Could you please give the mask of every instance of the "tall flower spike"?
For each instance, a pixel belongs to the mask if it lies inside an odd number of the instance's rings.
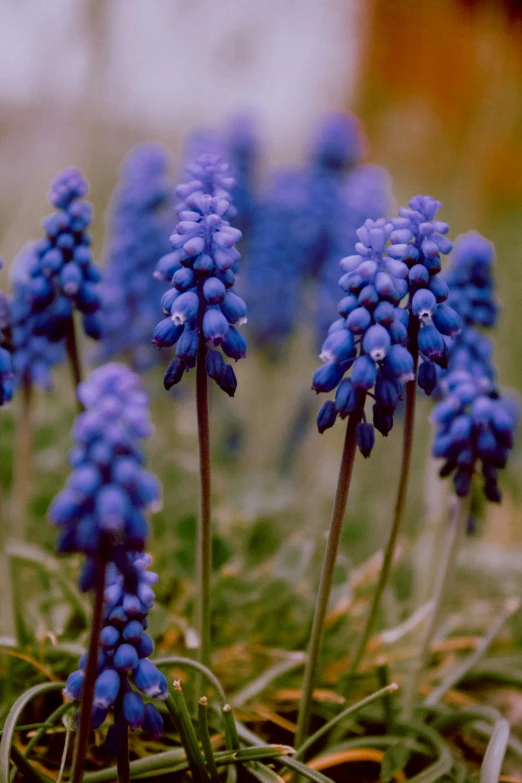
[[[138,573],[133,563],[133,553],[144,551],[148,525],[144,512],[156,508],[160,499],[159,483],[154,475],[142,468],[143,459],[138,447],[139,440],[150,435],[152,430],[147,397],[137,376],[122,364],[110,363],[97,369],[79,386],[78,395],[86,410],[78,415],[73,428],[73,436],[76,443],[68,458],[73,469],[65,488],[56,496],[49,509],[49,518],[61,530],[57,549],[62,553],[80,552],[88,558],[80,576],[81,590],[91,590],[101,561],[114,563],[123,575],[128,590],[136,592],[138,588]]]
[[[460,332],[461,324],[458,314],[446,301],[448,297],[448,288],[439,275],[442,267],[440,255],[450,253],[453,244],[446,236],[449,230],[448,224],[434,218],[442,203],[429,196],[418,195],[411,199],[408,208],[399,208],[399,218],[392,219],[393,229],[390,236],[392,245],[387,249],[390,256],[407,264],[408,268],[407,278],[409,294],[408,309],[411,317],[418,319],[420,328],[417,345],[424,362],[419,369],[418,382],[427,394],[431,394],[437,384],[437,366],[446,367],[448,360],[448,350],[445,337],[454,337]]]
[[[171,361],[164,377],[164,384],[167,389],[180,381],[184,373],[195,366],[201,332],[206,342],[206,372],[224,391],[233,397],[237,384],[234,371],[217,350],[220,346],[226,356],[237,361],[246,356],[246,342],[238,329],[246,320],[246,304],[234,291],[236,265],[240,255],[234,246],[241,237],[241,232],[231,226],[225,216],[232,212],[229,193],[224,189],[233,187],[234,181],[228,174],[228,167],[216,156],[202,156],[195,165],[188,167],[189,173],[198,178],[177,188],[177,192],[184,200],[179,209],[179,222],[170,238],[173,252],[159,259],[155,275],[160,279],[172,279],[172,288],[164,294],[161,302],[165,318],[156,325],[152,341],[159,347],[170,347],[177,343],[176,358]]]
[[[35,334],[46,335],[50,341],[59,341],[65,338],[75,306],[82,314],[85,332],[94,339],[100,339],[100,322],[98,312],[100,301],[97,284],[100,280],[100,273],[92,261],[91,242],[87,229],[92,220],[92,207],[90,203],[80,200],[88,193],[88,186],[78,169],[65,169],[53,180],[47,195],[49,203],[58,211],[43,219],[42,224],[47,236],[35,244],[35,261],[30,271],[30,290],[32,310],[37,316]]]
[[[152,639],[146,632],[148,614],[153,605],[154,595],[152,587],[157,581],[158,575],[147,570],[152,558],[145,555],[136,555],[132,557],[137,574],[137,589],[134,594],[127,592],[123,578],[113,565],[109,569],[106,582],[103,626],[100,637],[100,646],[98,658],[98,672],[94,688],[94,701],[91,726],[101,725],[116,705],[120,706],[120,720],[132,729],[140,729],[157,739],[162,734],[163,720],[153,703],[144,701],[143,697],[164,700],[168,697],[168,685],[164,676],[149,659],[154,647]],[[87,657],[85,653],[80,659],[78,669],[69,676],[64,691],[67,698],[81,701]],[[117,733],[115,726],[110,728],[106,740],[107,751],[112,755],[117,755]],[[130,689],[133,684],[136,690]]]
[[[51,376],[52,368],[65,360],[65,351],[63,342],[51,341],[46,334],[40,334],[38,327],[38,315],[33,312],[31,306],[30,283],[30,270],[34,268],[36,261],[35,243],[28,243],[14,260],[9,271],[13,287],[13,294],[10,310],[10,318],[13,347],[13,367],[17,385],[25,379],[31,384],[49,389],[51,385]]]
[[[316,392],[328,392],[336,389],[335,413],[343,418],[358,411],[363,415],[367,393],[373,388],[375,393],[374,424],[385,437],[393,426],[393,414],[403,391],[403,383],[413,378],[413,358],[404,345],[407,339],[407,312],[398,306],[407,291],[406,279],[408,272],[407,264],[387,256],[385,247],[393,227],[383,217],[378,221],[367,220],[357,232],[356,254],[342,259],[339,265],[344,273],[339,282],[346,295],[339,303],[340,318],[332,324],[319,356],[325,364],[315,372],[312,387]],[[372,426],[363,421],[358,426],[357,438],[359,447],[364,456],[369,456],[374,442]],[[320,432],[333,425],[335,419],[331,402],[326,402],[317,417]],[[351,377],[343,378],[351,367]]]
[[[0,406],[11,400],[13,391],[13,367],[11,355],[10,314],[10,304],[8,299],[3,292],[0,292]],[[0,270],[3,266],[3,261],[0,257]]]
[[[119,354],[127,354],[137,371],[145,370],[157,361],[158,353],[150,344],[150,335],[161,312],[158,301],[168,286],[152,276],[158,258],[169,251],[168,239],[172,225],[174,190],[168,179],[168,160],[166,151],[157,145],[142,145],[132,150],[123,164],[120,183],[113,197],[108,218],[108,237],[104,278],[101,285],[103,334],[98,357],[102,362]]]

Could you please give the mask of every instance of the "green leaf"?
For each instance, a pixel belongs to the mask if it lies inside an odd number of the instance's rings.
[[[390,747],[385,753],[382,760],[381,765],[380,783],[389,783],[398,771],[402,771],[405,767],[409,760],[411,755],[411,750],[402,742],[398,742]]]
[[[18,720],[26,706],[29,704],[32,699],[46,693],[63,689],[65,683],[50,683],[48,682],[34,686],[22,694],[15,702],[8,713],[3,729],[2,738],[0,742],[0,783],[9,783],[11,747],[13,736]]]
[[[480,773],[480,783],[497,783],[502,770],[502,766],[508,743],[510,732],[510,725],[507,720],[501,719],[496,724],[485,754]]]

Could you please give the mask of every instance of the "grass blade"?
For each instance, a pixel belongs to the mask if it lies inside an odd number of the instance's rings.
[[[480,783],[497,783],[501,772],[502,766],[508,743],[510,732],[510,725],[507,720],[501,719],[496,724],[491,738],[486,751],[480,772]]]
[[[189,765],[191,769],[193,780],[205,783],[209,780],[208,776],[194,728],[183,694],[179,681],[174,681],[173,694],[168,696],[167,703],[167,707],[175,720],[179,725],[183,744],[185,748]]]
[[[219,783],[219,775],[215,760],[210,738],[208,723],[208,702],[207,697],[203,697],[199,700],[198,707],[198,719],[200,738],[206,762],[212,783]]]

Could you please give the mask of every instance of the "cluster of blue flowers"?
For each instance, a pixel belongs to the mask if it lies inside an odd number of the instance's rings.
[[[317,392],[328,392],[336,388],[336,400],[324,403],[317,417],[319,431],[323,432],[334,424],[338,414],[342,419],[352,413],[364,417],[364,408],[367,394],[374,387],[373,421],[376,428],[386,437],[393,425],[393,415],[402,393],[402,384],[414,378],[413,357],[405,346],[408,339],[408,311],[398,306],[408,290],[407,278],[408,268],[404,262],[387,255],[386,245],[394,226],[382,218],[376,221],[368,219],[357,232],[356,254],[341,259],[340,266],[344,273],[338,283],[347,295],[339,302],[338,310],[341,317],[333,323],[319,355],[324,364],[314,374],[312,388]],[[374,425],[362,420],[357,426],[357,443],[362,454],[368,458],[374,444]],[[351,378],[344,378],[345,373],[352,367]]]
[[[234,395],[238,383],[232,366],[226,363],[222,355],[216,348],[221,347],[226,356],[237,361],[246,356],[246,341],[237,327],[246,322],[246,304],[234,291],[235,273],[240,255],[234,246],[241,237],[241,232],[231,226],[227,218],[235,214],[229,193],[235,182],[228,174],[228,167],[217,155],[202,155],[196,163],[186,168],[193,179],[177,188],[177,194],[183,201],[178,207],[179,222],[169,240],[174,251],[159,259],[155,274],[158,279],[172,281],[172,288],[163,295],[161,303],[165,317],[155,328],[152,341],[160,348],[176,345],[176,358],[171,361],[164,376],[164,386],[168,389],[181,380],[184,373],[195,366],[201,338],[205,347],[206,373],[230,396]]]
[[[152,276],[158,258],[169,251],[168,238],[173,218],[173,190],[168,179],[168,158],[165,149],[154,145],[143,145],[132,150],[123,164],[121,182],[113,197],[108,223],[109,233],[106,252],[106,265],[101,286],[103,337],[97,358],[102,362],[119,354],[128,355],[134,368],[140,372],[157,362],[158,354],[150,343],[150,336],[160,313],[159,300],[166,289],[166,285]]]
[[[393,414],[403,394],[403,383],[414,379],[414,356],[417,349],[424,360],[419,371],[419,385],[430,395],[437,383],[436,365],[447,366],[448,352],[445,338],[455,336],[460,330],[460,317],[446,302],[450,291],[438,275],[441,270],[440,254],[450,252],[452,245],[445,235],[450,226],[434,219],[441,203],[428,196],[416,196],[409,203],[409,207],[399,209],[399,218],[367,220],[357,233],[356,253],[341,260],[340,265],[344,274],[338,282],[347,295],[339,304],[340,319],[332,324],[320,355],[324,365],[314,374],[313,387],[317,392],[328,392],[337,387],[336,400],[326,402],[317,416],[319,432],[333,426],[338,414],[341,418],[357,412],[363,419],[359,424],[357,435],[359,447],[364,456],[369,456],[374,445],[374,426],[386,437],[393,426]],[[365,396],[374,388],[373,426],[364,420]],[[351,377],[343,380],[344,373],[353,366]]]
[[[10,350],[11,346],[10,333],[10,306],[8,298],[0,291],[0,406],[11,400],[13,391],[13,371],[12,360]],[[0,270],[4,264],[0,257]]]
[[[498,392],[492,359],[494,346],[476,327],[491,327],[496,323],[498,306],[495,300],[492,270],[494,251],[492,244],[476,232],[469,232],[458,240],[445,278],[450,290],[449,300],[459,313],[464,324],[463,330],[450,344],[448,370],[441,376],[439,387],[443,399],[435,407],[432,416],[436,431],[432,454],[445,460],[440,472],[442,476],[453,475],[456,494],[462,497],[470,494],[473,477],[479,470],[482,474],[484,495],[489,501],[500,502],[501,495],[498,485],[498,471],[505,466],[512,446],[518,413],[511,400]]]
[[[92,259],[91,242],[87,229],[92,220],[92,206],[89,202],[80,200],[88,193],[88,186],[78,169],[66,169],[53,180],[47,195],[49,202],[57,211],[43,219],[42,224],[47,236],[36,243],[34,261],[29,271],[30,277],[29,289],[32,309],[36,316],[34,334],[45,335],[52,341],[58,341],[64,338],[70,325],[74,306],[82,313],[85,332],[95,340],[101,337],[101,324],[98,312],[100,305],[100,297],[97,284],[100,280],[100,274]]]
[[[393,230],[390,235],[391,245],[386,252],[394,258],[402,261],[409,267],[407,276],[409,297],[408,308],[411,316],[418,320],[420,328],[417,339],[419,352],[423,360],[418,370],[418,385],[430,396],[437,384],[437,366],[446,368],[449,355],[445,337],[454,337],[460,332],[461,322],[457,312],[447,302],[449,290],[439,274],[442,268],[440,255],[449,253],[453,246],[447,235],[450,225],[435,218],[442,203],[429,196],[418,195],[411,199],[408,208],[399,208],[399,217],[392,219]]]
[[[100,648],[98,658],[98,674],[95,684],[91,727],[97,729],[106,719],[110,710],[116,711],[118,719],[134,730],[141,729],[150,736],[158,739],[163,733],[163,719],[153,703],[144,701],[144,697],[163,700],[168,697],[168,685],[165,677],[149,658],[155,648],[152,639],[146,632],[148,611],[152,608],[155,596],[151,586],[157,582],[157,574],[146,570],[151,558],[145,555],[135,555],[133,559],[138,575],[137,589],[131,593],[127,591],[122,577],[114,566],[109,566],[105,590],[104,621],[100,637]],[[64,691],[67,698],[73,700],[81,700],[87,657],[85,653],[80,659],[78,669],[69,676]],[[109,728],[105,744],[110,755],[116,755],[119,749],[120,734],[118,722]]]
[[[73,469],[66,486],[55,498],[49,510],[49,518],[61,530],[57,549],[63,553],[80,552],[88,557],[80,577],[80,587],[84,590],[92,589],[99,568],[112,561],[124,576],[129,590],[136,589],[138,574],[129,553],[140,552],[144,550],[148,529],[145,511],[157,508],[160,498],[160,488],[156,476],[142,468],[143,459],[137,441],[150,435],[152,431],[147,396],[140,384],[139,378],[129,368],[117,363],[109,363],[92,372],[89,378],[78,386],[78,396],[86,411],[78,415],[73,428],[73,436],[76,444],[69,454],[69,461]]]
[[[30,270],[34,268],[37,261],[36,256],[35,243],[28,243],[14,260],[10,270],[13,292],[10,304],[10,320],[13,348],[13,366],[16,384],[24,382],[47,389],[51,388],[51,372],[54,366],[65,361],[65,350],[63,341],[50,340],[46,333],[40,333],[38,326],[38,314],[34,313],[31,303],[30,285],[31,283]]]
[[[336,113],[324,117],[313,142],[308,167],[304,170],[287,170],[277,174],[254,210],[251,238],[249,244],[246,287],[254,336],[260,344],[276,350],[294,328],[299,317],[306,312],[303,301],[307,283],[313,281],[317,291],[315,311],[316,330],[322,341],[327,321],[335,311],[331,293],[339,257],[354,252],[356,228],[368,217],[376,218],[388,209],[388,178],[376,167],[358,165],[363,152],[364,142],[358,122],[352,115]]]

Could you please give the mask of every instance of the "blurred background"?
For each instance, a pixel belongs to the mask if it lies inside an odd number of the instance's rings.
[[[497,250],[497,287],[503,310],[495,337],[501,385],[522,388],[522,329],[519,308],[522,288],[522,15],[519,2],[467,0],[265,0],[261,3],[238,0],[149,0],[0,0],[0,252],[6,263],[0,286],[7,289],[9,263],[26,241],[41,236],[39,221],[49,210],[45,196],[50,179],[65,166],[78,165],[90,183],[96,218],[93,230],[95,257],[103,258],[104,217],[122,160],[135,144],[153,140],[169,149],[173,179],[180,177],[187,137],[200,129],[221,129],[236,111],[251,111],[259,139],[258,189],[277,165],[303,165],[321,114],[345,109],[359,116],[367,138],[365,160],[389,171],[395,206],[405,204],[415,193],[428,193],[444,202],[440,217],[451,224],[451,238],[474,228],[493,241]],[[226,606],[231,585],[243,589],[245,614],[238,614],[237,625],[244,623],[249,602],[265,599],[271,612],[284,579],[304,595],[301,615],[292,601],[288,611],[297,626],[307,616],[336,481],[342,434],[340,426],[319,437],[313,419],[320,404],[307,389],[318,358],[313,336],[306,324],[292,336],[285,363],[275,364],[254,350],[236,368],[239,386],[235,400],[213,398],[216,539],[215,558],[221,581],[216,596],[216,613]],[[165,509],[155,517],[152,544],[162,576],[165,603],[175,615],[190,590],[183,581],[191,575],[197,480],[195,413],[190,389],[169,399],[162,388],[160,367],[147,374],[157,432],[151,451],[151,467],[165,482]],[[482,598],[519,593],[522,586],[522,506],[518,479],[522,465],[520,446],[503,478],[504,504],[484,510],[477,535],[467,543],[462,555],[464,588],[480,603]],[[346,523],[336,599],[344,612],[351,598],[345,577],[350,572],[364,590],[364,574],[352,570],[379,550],[389,524],[398,470],[400,423],[386,440],[379,438],[371,460],[358,459]],[[420,400],[413,475],[395,587],[414,609],[426,588],[422,578],[436,548],[437,519],[445,505],[445,493],[428,461],[431,439],[428,417],[431,401]],[[43,520],[50,499],[62,485],[74,406],[64,367],[60,370],[54,396],[41,392],[37,400],[34,468],[28,524],[34,541],[52,548],[54,533]],[[17,401],[2,416],[2,484],[9,487]],[[244,586],[269,557],[272,594]],[[244,634],[265,632],[253,616],[244,627]],[[389,622],[402,617],[390,595],[387,606]],[[224,629],[223,642],[235,637]],[[368,560],[373,576],[378,564]]]

